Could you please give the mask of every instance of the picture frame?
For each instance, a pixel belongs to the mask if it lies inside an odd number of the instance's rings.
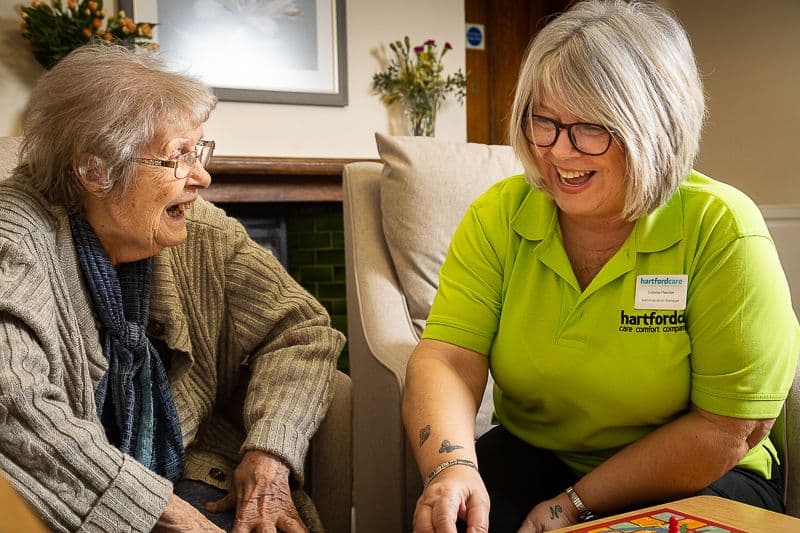
[[[161,48],[162,55],[172,67],[198,76],[213,89],[219,99],[225,101],[331,106],[344,106],[348,105],[345,0],[119,0],[119,8],[137,22],[149,22],[157,24],[154,35]]]

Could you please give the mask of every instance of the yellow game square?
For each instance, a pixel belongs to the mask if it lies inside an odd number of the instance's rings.
[[[598,533],[609,532],[613,531],[613,530],[607,527],[600,527],[602,528],[598,528],[590,530],[586,533]]]
[[[645,527],[650,526],[662,526],[666,523],[660,520],[651,517],[644,517],[631,520],[629,521],[637,525]]]
[[[688,529],[696,529],[707,526],[709,524],[688,518],[678,521],[679,526],[682,525],[686,525]]]

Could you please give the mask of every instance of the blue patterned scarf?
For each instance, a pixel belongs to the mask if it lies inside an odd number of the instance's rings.
[[[95,396],[98,413],[110,441],[124,453],[130,454],[149,469],[175,482],[183,471],[184,453],[181,430],[166,371],[158,353],[145,332],[148,319],[152,260],[148,259],[120,265],[115,269],[90,225],[83,217],[74,216],[70,218],[71,228],[82,270],[90,291],[95,310],[102,324],[101,339],[104,354],[109,364],[108,370],[97,385]]]

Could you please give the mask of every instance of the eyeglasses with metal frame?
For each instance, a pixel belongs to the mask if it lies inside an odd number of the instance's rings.
[[[540,148],[551,147],[556,143],[562,130],[566,130],[572,146],[578,151],[586,155],[597,156],[605,154],[611,146],[613,130],[598,124],[579,122],[566,124],[554,119],[535,114],[529,115],[526,110],[522,124],[522,131],[525,138],[528,142]]]
[[[213,154],[215,146],[215,141],[201,139],[197,144],[194,150],[181,154],[176,160],[166,160],[146,158],[132,158],[131,161],[148,165],[166,167],[174,169],[174,176],[176,180],[184,179],[189,176],[197,161],[199,160],[202,166],[206,168]]]

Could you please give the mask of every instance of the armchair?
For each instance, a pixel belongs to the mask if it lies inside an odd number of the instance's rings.
[[[421,492],[422,482],[402,427],[401,400],[407,360],[418,340],[438,284],[438,270],[445,257],[451,236],[469,204],[497,180],[519,172],[521,168],[509,147],[447,142],[421,137],[390,137],[377,134],[378,147],[385,164],[365,162],[346,165],[343,176],[349,353],[354,389],[353,419],[354,423],[354,501],[357,531],[409,532],[415,503]],[[489,429],[492,407],[490,383],[486,390],[476,425],[477,436]]]
[[[306,461],[306,490],[314,501],[326,530],[331,533],[351,533],[352,479],[351,445],[352,441],[352,384],[349,376],[337,371],[334,376],[333,386],[334,390],[333,400],[324,419],[311,442],[310,449]],[[19,138],[11,137],[0,137],[0,180],[5,179],[16,164]]]
[[[383,163],[363,162],[346,165],[343,178],[349,350],[354,392],[353,417],[354,500],[356,527],[359,531],[410,531],[415,504],[423,486],[401,421],[401,401],[407,360],[419,338],[438,283],[438,269],[443,262],[451,235],[470,202],[497,180],[518,172],[521,168],[508,147],[444,142],[427,138],[386,137],[378,133],[377,140]],[[800,517],[800,376],[799,372],[772,434],[786,472],[787,513]],[[489,383],[476,424],[476,437],[488,429],[492,409]],[[779,249],[794,246],[794,238],[775,239]],[[800,272],[786,271],[791,281],[797,278]],[[792,233],[777,232],[782,238]]]

